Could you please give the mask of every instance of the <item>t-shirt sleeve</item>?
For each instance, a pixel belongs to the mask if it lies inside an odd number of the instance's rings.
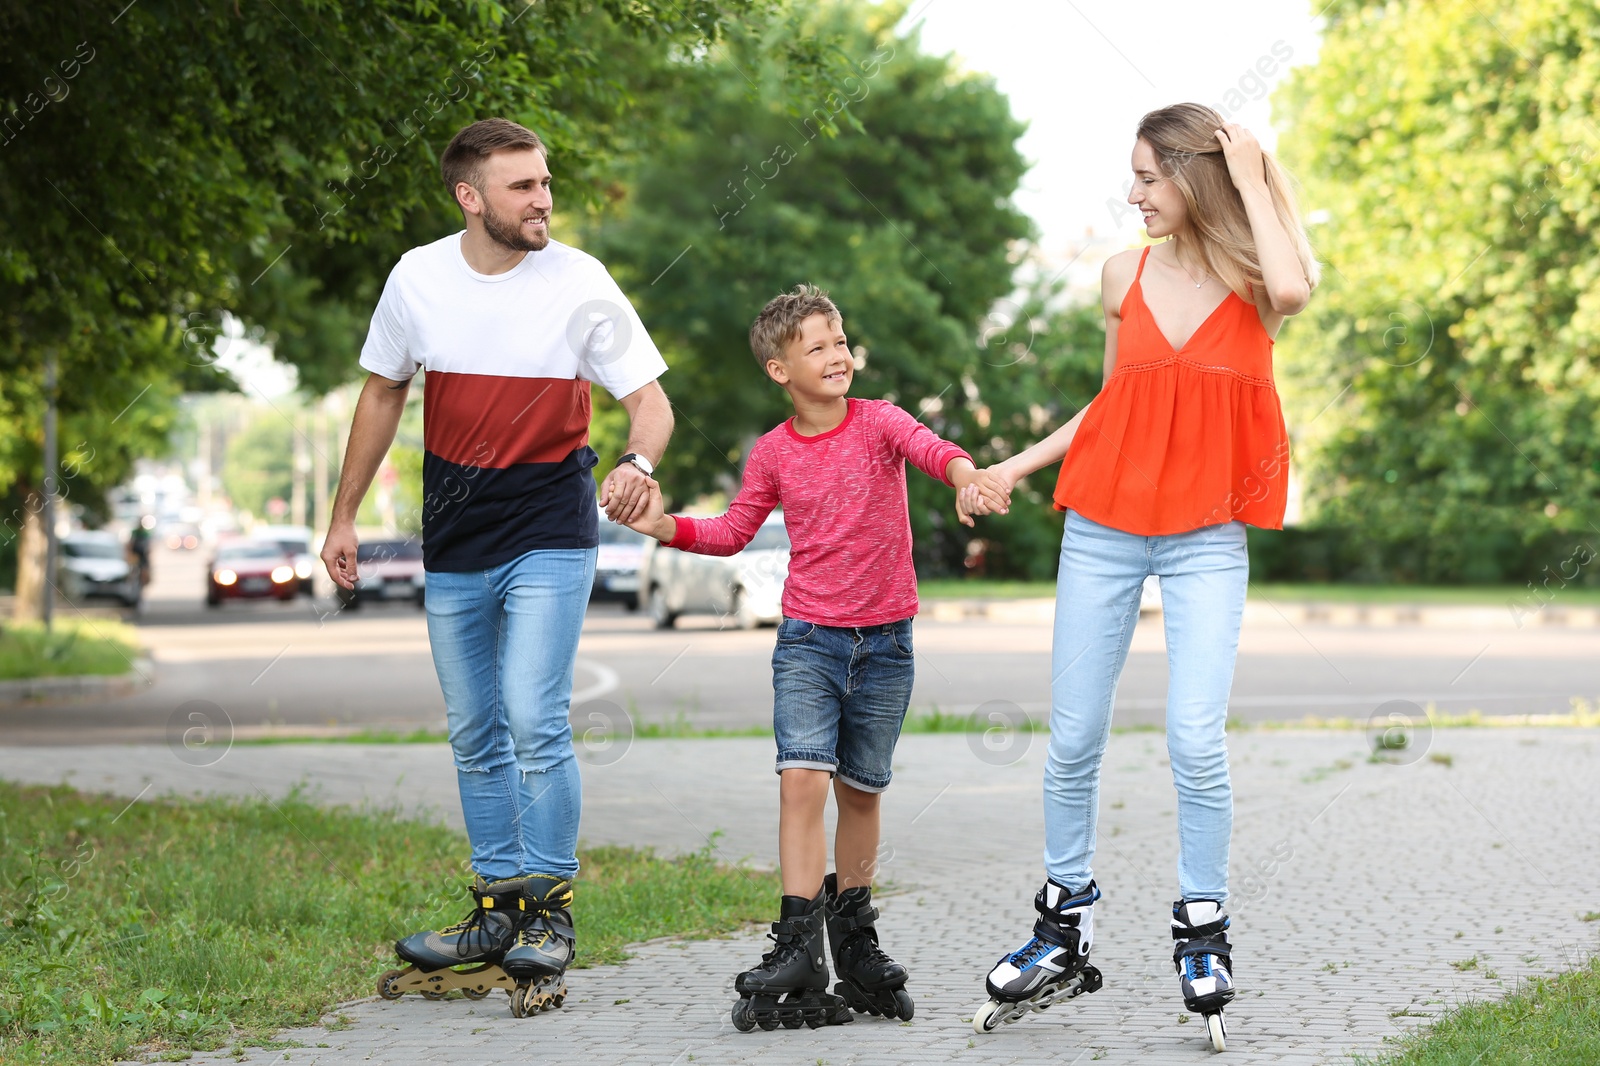
[[[399,280],[402,264],[397,264],[389,276],[372,317],[368,334],[359,359],[360,366],[370,372],[396,381],[410,380],[421,366],[413,357],[409,344],[406,309]]]
[[[743,550],[754,537],[767,517],[778,504],[780,499],[768,452],[763,448],[754,449],[745,469],[740,490],[723,516],[695,519],[676,515],[677,530],[674,538],[666,546],[700,554],[728,556]]]
[[[903,458],[927,475],[949,485],[945,472],[950,461],[956,458],[965,458],[971,461],[971,455],[957,445],[943,439],[904,410],[890,403],[885,402],[878,405],[877,420],[882,438],[893,453]]]
[[[619,400],[661,376],[668,367],[630,302],[603,266],[595,261],[594,275],[585,298],[568,327],[569,339],[579,354],[579,378],[599,384]]]

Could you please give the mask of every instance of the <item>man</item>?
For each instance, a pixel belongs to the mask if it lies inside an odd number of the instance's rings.
[[[571,907],[581,795],[568,718],[577,644],[595,564],[599,528],[592,471],[598,459],[587,443],[591,381],[611,391],[630,416],[629,451],[603,480],[599,501],[613,521],[641,516],[673,423],[669,402],[656,380],[667,367],[623,294],[598,260],[550,238],[551,182],[544,146],[534,133],[506,119],[485,119],[460,130],[441,157],[442,175],[464,216],[466,230],[406,253],[388,278],[359,361],[370,374],[358,402],[322,558],[333,581],[350,590],[358,577],[354,516],[394,436],[412,375],[425,369],[423,546],[430,642],[441,686],[475,875],[473,914],[445,930],[417,933],[398,942],[397,952],[412,968],[385,977],[384,994],[515,983],[511,1007],[517,1016],[561,1004],[574,943]],[[466,977],[450,967],[484,963],[504,969]]]

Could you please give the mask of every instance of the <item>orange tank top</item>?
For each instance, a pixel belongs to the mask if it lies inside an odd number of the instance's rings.
[[[1263,528],[1283,528],[1290,447],[1272,372],[1273,344],[1255,307],[1231,291],[1181,347],[1175,350],[1156,323],[1145,300],[1140,279],[1149,251],[1147,246],[1122,306],[1114,373],[1088,409],[1063,462],[1054,496],[1056,509],[1075,511],[1095,522],[1135,535],[1168,535],[1235,520]]]

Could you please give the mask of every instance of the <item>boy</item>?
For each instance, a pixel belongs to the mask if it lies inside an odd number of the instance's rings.
[[[970,456],[889,402],[847,399],[855,365],[838,310],[823,290],[806,284],[769,302],[750,328],[750,344],[759,366],[790,395],[796,415],[758,440],[750,452],[740,491],[723,517],[700,520],[664,515],[659,486],[651,486],[647,512],[631,526],[676,549],[729,556],[748,544],[769,512],[781,505],[792,546],[774,655],[774,723],[780,791],[779,848],[783,893],[772,949],[758,966],[737,976],[733,1022],[740,1030],[849,1022],[852,1010],[909,1020],[914,1012],[905,969],[879,949],[870,892],[879,838],[879,798],[890,782],[892,756],[912,691],[914,663],[911,635],[917,600],[907,503],[905,461],[958,489],[973,484],[995,510],[1007,509],[1010,493],[976,470]],[[827,875],[824,812],[830,778],[838,809],[834,873]],[[821,943],[825,924],[839,985],[830,996]]]

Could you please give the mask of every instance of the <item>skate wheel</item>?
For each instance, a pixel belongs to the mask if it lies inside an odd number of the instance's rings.
[[[1004,1005],[994,999],[990,999],[975,1012],[973,1019],[973,1028],[976,1033],[987,1034],[994,1032],[1004,1020]]]
[[[468,988],[461,988],[463,994],[467,999],[475,1001],[485,999],[491,990],[487,988],[482,989]]]
[[[443,1000],[446,996],[448,992],[430,989],[427,989],[419,991],[423,998],[430,1001],[436,1001]]]
[[[509,991],[511,1012],[514,1018],[520,1019],[527,1016],[527,1005],[528,985],[519,985],[516,989]]]
[[[914,1002],[910,994],[903,989],[899,989],[894,991],[894,999],[896,1010],[894,1015],[902,1021],[911,1021],[914,1016]]]
[[[775,1030],[778,1025],[777,1019],[769,1016],[764,1016],[759,1018],[757,1023],[762,1030],[769,1032]]]
[[[1208,1034],[1213,1051],[1220,1053],[1226,1051],[1226,1030],[1222,1012],[1204,1015]]]
[[[746,999],[740,999],[734,1004],[731,1014],[731,1021],[738,1032],[750,1032],[755,1028],[756,1024],[750,1013],[750,1002]]]
[[[804,1019],[800,1017],[787,1017],[782,1020],[782,1024],[784,1028],[793,1030],[798,1029],[804,1024]]]
[[[377,992],[380,997],[386,1000],[397,1000],[404,994],[396,987],[399,980],[403,975],[403,970],[391,970],[380,976],[377,987]]]

